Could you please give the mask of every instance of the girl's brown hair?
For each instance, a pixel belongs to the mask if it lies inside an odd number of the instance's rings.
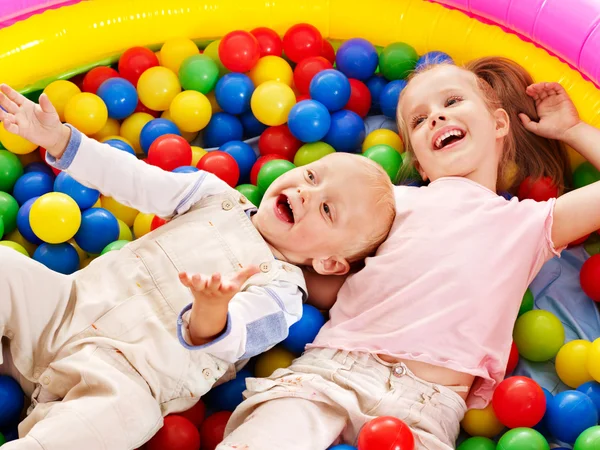
[[[549,177],[562,194],[571,184],[571,172],[569,160],[564,144],[558,141],[538,136],[526,129],[517,114],[524,113],[534,121],[539,120],[533,99],[526,94],[526,88],[534,82],[530,74],[520,65],[508,59],[500,57],[485,57],[468,62],[463,68],[476,76],[479,88],[491,112],[500,107],[507,111],[510,121],[510,130],[504,141],[504,150],[499,168],[497,189],[507,191],[515,194],[522,181],[528,176],[534,179]],[[397,117],[399,129],[409,158],[407,162],[415,157],[408,135],[408,129],[398,111]],[[427,70],[437,67],[432,65],[411,74],[408,81]],[[410,164],[406,164],[401,176],[406,177]]]

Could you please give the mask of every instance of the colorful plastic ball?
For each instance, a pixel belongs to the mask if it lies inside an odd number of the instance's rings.
[[[282,39],[274,30],[266,27],[257,27],[249,32],[257,39],[260,50],[260,57],[269,56],[281,56],[283,48]]]
[[[107,80],[98,88],[97,95],[103,100],[107,107],[108,111],[108,116],[118,120],[122,120],[134,113],[138,103],[138,96],[135,86],[127,80],[122,78],[112,78]]]
[[[289,113],[288,124],[291,133],[298,139],[303,142],[314,142],[322,140],[328,132],[331,125],[331,115],[325,106],[319,102],[314,100],[304,100],[294,106]]]
[[[172,170],[172,172],[177,173],[193,173],[199,171],[195,166],[191,165],[183,165],[185,166],[176,167],[178,168]]]
[[[29,172],[31,173],[24,174],[18,179],[13,188],[13,196],[17,201],[19,205],[23,205],[28,200],[34,197],[37,197],[53,191],[54,176],[43,172]]]
[[[222,76],[230,72],[223,64],[219,56],[219,50],[221,39],[218,39],[208,44],[204,50],[203,54],[209,57],[216,63],[219,70],[219,76]]]
[[[527,289],[523,297],[520,307],[518,315],[519,317],[525,313],[532,310],[534,306],[534,298],[533,294],[530,289]]]
[[[182,63],[179,70],[179,77],[182,87],[186,90],[192,90],[197,91],[206,95],[213,90],[217,82],[219,74],[219,70],[218,66],[213,59],[206,55],[196,54],[185,59]]]
[[[183,37],[175,37],[177,38],[172,38],[166,41],[161,48],[160,53],[160,61],[161,65],[169,69],[174,73],[177,74],[183,62],[189,57],[199,54],[198,48],[194,42],[191,39]]]
[[[98,132],[91,136],[94,139],[102,142],[107,138],[114,136],[120,136],[120,127],[121,129],[120,123],[118,120],[109,117],[109,118],[103,128]]]
[[[583,263],[580,273],[580,283],[582,288],[586,295],[596,302],[600,302],[600,255],[593,255]]]
[[[243,369],[236,374],[236,378],[213,388],[207,395],[203,397],[205,399],[207,406],[217,411],[232,411],[243,401],[242,392],[246,390],[246,378],[253,376],[247,369]]]
[[[216,84],[215,93],[217,101],[224,112],[235,115],[244,113],[250,109],[250,101],[254,88],[253,81],[246,75],[239,73],[231,73],[223,76]]]
[[[25,256],[29,257],[30,255],[28,251],[24,248],[24,246],[15,242],[7,240],[2,240],[4,241],[0,241],[0,245],[3,246],[11,248],[24,255]]]
[[[534,429],[528,428],[516,428],[506,432],[499,440],[497,446],[497,450],[549,450],[549,445],[544,436]]]
[[[331,64],[335,63],[336,54],[335,50],[332,45],[327,39],[323,39],[322,41],[321,56],[328,60]]]
[[[504,425],[497,418],[491,403],[483,409],[469,409],[466,413],[461,423],[462,428],[469,434],[472,436],[480,436],[490,438],[492,438],[498,434],[504,429]]]
[[[278,81],[290,86],[293,84],[293,72],[288,62],[284,59],[278,56],[265,56],[260,58],[258,62],[248,74],[255,87],[263,83],[269,81]]]
[[[336,55],[336,67],[349,78],[353,78],[359,80],[365,80],[372,76],[377,68],[379,61],[378,53],[373,44],[366,40],[361,38],[355,38],[344,42],[339,48]]]
[[[169,134],[181,135],[181,134],[175,123],[169,120],[161,118],[153,119],[146,123],[141,130],[140,137],[140,145],[143,151],[147,154],[152,143],[161,136]]]
[[[1,240],[4,235],[4,223],[2,219],[0,217],[0,238]]]
[[[395,149],[390,146],[384,144],[380,144],[372,147],[364,152],[364,156],[380,164],[389,176],[392,182],[396,182],[402,162],[402,157]]]
[[[146,450],[198,450],[200,447],[200,434],[197,428],[186,418],[176,415],[171,415],[164,418],[164,422],[162,427],[145,445]]]
[[[252,184],[241,184],[234,188],[240,192],[243,195],[254,205],[257,207],[259,206],[263,196],[263,194],[258,187]]]
[[[261,134],[258,143],[258,147],[261,155],[266,155],[275,154],[281,156],[282,159],[293,161],[295,154],[303,143],[295,137],[291,132],[287,124],[273,127],[270,127]]]
[[[137,239],[145,235],[151,231],[151,225],[155,215],[150,213],[142,213],[140,212],[135,218],[133,225],[133,232],[135,239]]]
[[[101,256],[111,251],[115,251],[119,250],[124,247],[124,246],[130,242],[129,240],[117,240],[113,242],[112,242],[105,247],[104,248],[101,252]]]
[[[234,140],[243,140],[243,127],[240,121],[237,117],[227,113],[220,112],[214,114],[205,129],[203,137],[204,141],[204,147],[208,148],[219,147],[225,143]]]
[[[80,261],[79,256],[73,246],[69,243],[53,244],[42,243],[35,251],[32,258],[54,271],[67,275],[71,274],[79,269]]]
[[[418,58],[415,68],[416,73],[417,72],[426,68],[432,65],[448,63],[446,64],[452,64],[454,63],[451,57],[447,54],[443,52],[439,51],[433,51],[427,53]]]
[[[510,428],[527,427],[532,427],[541,421],[546,410],[546,402],[544,393],[541,387],[531,378],[519,376],[515,376],[503,380],[495,389],[492,400],[494,411],[497,417],[502,423]]]
[[[282,343],[283,347],[293,353],[300,355],[304,350],[306,345],[313,342],[320,329],[325,323],[325,319],[319,310],[313,306],[307,304],[303,304],[303,313],[300,320],[290,327],[287,338]]]
[[[126,50],[119,59],[118,68],[120,76],[131,83],[134,86],[136,86],[141,74],[150,68],[158,66],[159,62],[156,54],[149,49],[144,47],[133,47]]]
[[[381,110],[383,114],[391,118],[395,119],[396,115],[397,107],[401,91],[406,87],[407,83],[405,80],[394,80],[386,85],[382,91],[379,98],[379,103]]]
[[[166,171],[171,171],[181,166],[190,165],[192,160],[192,152],[191,147],[187,141],[182,137],[174,134],[169,134],[158,137],[150,147],[148,154],[147,163],[159,167]]]
[[[115,200],[111,197],[101,196],[101,204],[103,208],[109,211],[118,219],[122,221],[129,227],[133,226],[135,220],[139,213],[136,209],[124,205]]]
[[[226,426],[232,414],[230,411],[221,411],[211,415],[205,419],[200,428],[201,440],[201,450],[215,450],[218,444],[223,441]]]
[[[384,416],[373,419],[364,425],[359,434],[358,439],[358,450],[379,450],[383,449],[396,450],[413,450],[415,447],[414,436],[409,426],[399,419],[388,416]]]
[[[65,194],[57,192],[51,192],[40,197],[33,203],[30,213],[30,221],[31,227],[36,236],[45,242],[55,244],[65,242],[73,237],[80,228],[81,220],[81,213],[77,204],[72,198]]]
[[[4,232],[9,233],[13,231],[16,227],[17,216],[19,208],[19,204],[13,196],[5,192],[0,192],[0,219],[2,219],[4,224]]]
[[[293,160],[294,164],[299,167],[300,166],[306,165],[316,161],[329,154],[335,153],[335,149],[330,145],[324,142],[317,141],[319,142],[307,143],[301,146],[298,150]]]
[[[457,450],[496,450],[496,443],[489,438],[481,437],[472,437],[467,439],[460,444],[457,448]]]
[[[297,90],[302,94],[308,94],[310,90],[310,83],[316,74],[329,69],[333,69],[333,64],[321,56],[315,56],[313,57],[305,58],[298,63],[294,69],[293,74],[294,84]]]
[[[329,448],[329,450],[357,450],[356,447],[350,445],[344,444],[340,444]]]
[[[250,176],[250,181],[252,185],[257,185],[258,174],[259,174],[261,169],[263,165],[270,161],[284,159],[280,155],[272,154],[268,154],[270,155],[261,156],[258,158],[251,171]]]
[[[70,81],[64,80],[56,80],[49,84],[43,91],[46,95],[56,110],[61,121],[65,122],[65,116],[64,114],[66,105],[72,97],[82,92],[81,89],[75,84]],[[97,89],[98,85],[94,88]],[[94,89],[94,94],[96,93]]]
[[[364,141],[362,146],[363,152],[372,147],[376,145],[382,144],[387,145],[395,149],[397,152],[402,153],[404,149],[402,140],[398,134],[398,133],[388,129],[376,129],[369,133],[366,137]]]
[[[205,128],[208,124],[212,116],[212,109],[210,102],[204,94],[196,91],[185,91],[178,94],[173,100],[169,110],[172,120],[182,132],[197,132]]]
[[[240,170],[235,159],[230,155],[222,151],[211,151],[202,157],[198,163],[197,168],[204,171],[212,173],[232,187],[236,186],[239,180],[240,174]]]
[[[351,90],[350,97],[344,108],[354,112],[362,118],[366,117],[371,107],[372,100],[370,91],[364,83],[355,79],[349,79],[350,86]]]
[[[75,179],[65,172],[61,172],[56,178],[54,182],[54,191],[66,194],[75,200],[81,210],[87,209],[93,206],[98,200],[100,196],[99,191],[85,186],[77,181]]]
[[[140,136],[142,130],[146,124],[155,119],[150,113],[136,112],[122,122],[119,134],[132,144],[133,149],[137,153],[143,152],[140,143]]]
[[[511,343],[511,347],[505,373],[508,374],[512,373],[515,369],[518,364],[519,360],[518,348],[517,347],[513,340]]]
[[[380,98],[381,94],[388,83],[384,77],[380,75],[375,75],[368,79],[365,83],[371,94],[372,104],[371,109],[374,113],[378,113],[380,110]]]
[[[577,387],[577,390],[585,394],[590,398],[591,398],[595,405],[600,417],[600,384],[596,381],[589,381]]]
[[[258,86],[254,91],[251,98],[251,109],[256,118],[265,125],[274,126],[286,123],[290,111],[297,101],[294,92],[291,87],[284,83],[277,81],[267,81]]]
[[[597,450],[600,446],[600,426],[593,426],[582,432],[575,442],[573,450]]]
[[[130,154],[135,156],[136,155],[135,151],[133,147],[123,140],[119,139],[109,139],[104,141],[104,143],[109,145],[114,148],[124,151]]]
[[[85,76],[83,80],[83,91],[92,94],[96,94],[98,89],[106,80],[119,77],[121,75],[116,70],[110,67],[100,66],[101,67],[96,67],[89,71]],[[52,104],[56,107],[56,105]]]
[[[522,200],[525,199],[532,199],[539,202],[546,201],[552,198],[558,197],[558,188],[552,184],[550,177],[544,177],[535,181],[530,177],[526,177],[518,188],[518,198]]]
[[[266,192],[269,186],[281,175],[295,168],[294,164],[286,160],[279,159],[277,160],[270,161],[263,165],[258,175],[257,181],[257,185],[262,192]]]
[[[244,132],[244,138],[248,139],[262,135],[262,134],[268,127],[257,119],[251,111],[247,111],[239,116],[239,119],[242,124]]]
[[[586,366],[587,370],[594,380],[600,381],[600,337],[592,342],[591,346],[589,350]]]
[[[1,446],[7,442],[7,438],[5,437],[3,433],[0,433],[0,446]],[[18,439],[18,434],[17,437]]]
[[[108,117],[108,110],[106,105],[100,97],[94,94],[88,93],[81,93],[72,97],[66,105],[65,110],[65,120],[80,131],[89,136],[99,132],[106,124]]]
[[[178,415],[187,419],[199,430],[206,416],[206,407],[201,399],[193,406],[193,407],[183,412],[179,412]]]
[[[15,154],[5,150],[0,150],[0,191],[11,191],[18,179],[23,175],[24,171],[23,165]]]
[[[252,147],[243,141],[230,141],[221,146],[220,150],[232,156],[236,162],[238,166],[240,174],[239,177],[242,182],[249,180],[250,172],[257,159],[257,157]]]
[[[317,28],[310,24],[302,23],[294,25],[288,29],[283,38],[283,50],[288,58],[296,64],[305,58],[316,56],[320,56],[323,44],[323,39],[321,34]]]
[[[379,67],[382,74],[385,78],[391,81],[407,78],[411,71],[413,71],[416,65],[418,59],[418,55],[414,48],[407,44],[399,42],[387,45],[382,51],[379,56]]]
[[[585,161],[578,166],[573,173],[573,186],[577,189],[594,183],[600,180],[600,171],[589,162]]]
[[[362,118],[354,112],[345,109],[331,113],[331,121],[329,129],[326,135],[324,136],[323,141],[334,147],[336,151],[345,152],[359,153],[365,137],[365,127]],[[394,151],[399,158],[399,154]]]
[[[315,75],[310,83],[309,89],[311,98],[321,103],[331,112],[337,111],[343,108],[347,103],[350,98],[350,84],[347,77],[342,73],[334,69],[328,69],[320,72]]]
[[[109,211],[103,208],[92,208],[85,211],[81,214],[81,225],[74,237],[76,243],[85,251],[92,254],[98,254],[110,243],[117,240],[120,232],[119,226],[116,217]]]
[[[18,155],[24,155],[32,152],[38,148],[38,146],[30,142],[15,134],[8,132],[4,127],[2,122],[0,122],[0,142],[6,150]]]
[[[0,428],[3,429],[17,424],[20,420],[20,414],[24,406],[24,393],[20,386],[13,378],[4,375],[0,375]]]
[[[557,394],[548,406],[548,412],[546,422],[548,429],[554,437],[565,443],[574,443],[579,435],[588,428],[598,424],[598,412],[594,403],[591,398],[579,391],[573,390],[567,390]]]
[[[140,101],[147,107],[155,111],[166,111],[170,106],[172,101],[181,91],[181,86],[178,78],[175,72],[165,67],[157,66],[146,70],[140,77],[138,81],[137,88]]]
[[[556,372],[563,383],[572,388],[576,388],[582,384],[592,380],[593,379],[588,371],[586,365],[592,343],[585,340],[573,340],[562,346],[556,356],[555,362]]]
[[[264,353],[260,354],[257,358],[254,370],[256,378],[270,377],[277,369],[289,367],[297,355],[282,347],[277,346]]]
[[[20,208],[17,215],[17,228],[20,234],[27,240],[33,244],[38,245],[43,242],[36,236],[31,227],[30,222],[30,211],[33,204],[37,199],[37,197],[34,197],[25,202]]]
[[[564,343],[565,335],[564,327],[558,318],[550,312],[542,310],[532,310],[519,317],[516,322],[513,333],[513,338],[521,356],[531,361],[538,362],[548,361],[555,356]]]
[[[196,167],[201,158],[207,153],[207,151],[200,147],[194,146],[192,146],[192,164],[195,168]]]
[[[252,69],[257,62],[260,56],[260,47],[257,38],[252,34],[246,31],[240,30],[236,30],[225,35],[221,40],[219,47],[219,57],[222,63],[225,67],[233,72],[238,72],[243,73]]]

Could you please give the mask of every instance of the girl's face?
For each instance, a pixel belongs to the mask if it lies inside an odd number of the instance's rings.
[[[452,65],[441,65],[415,77],[409,84],[402,94],[398,110],[406,124],[409,136],[417,161],[417,168],[423,178],[433,181],[442,177],[456,176],[468,178],[494,190],[503,146],[503,138],[507,135],[509,128],[509,117],[503,109],[490,112],[478,87],[476,77],[472,73]]]

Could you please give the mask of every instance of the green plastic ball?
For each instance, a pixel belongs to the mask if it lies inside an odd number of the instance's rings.
[[[600,426],[593,426],[582,432],[576,440],[574,445],[573,450],[596,450],[600,449]]]
[[[2,143],[0,141],[0,150],[6,150]]]
[[[206,55],[194,55],[185,59],[181,65],[179,71],[179,77],[182,87],[186,90],[194,90],[207,95],[216,85],[219,75],[219,67],[212,58]]]
[[[257,184],[259,189],[264,193],[268,188],[279,176],[296,167],[292,162],[285,160],[273,160],[264,164],[260,170],[257,179]]]
[[[600,253],[600,235],[599,235],[595,233],[590,236],[590,238],[584,243],[584,247],[587,253],[591,256],[595,255]]]
[[[415,67],[418,59],[418,55],[414,48],[407,44],[398,42],[396,43],[392,43],[385,47],[379,56],[379,65],[381,72],[385,78],[391,81],[401,79],[405,79]]]
[[[573,174],[573,185],[575,189],[577,189],[594,183],[600,180],[600,171],[593,166],[590,162],[585,161],[576,168]]]
[[[241,184],[243,185],[238,185],[235,189],[239,191],[243,195],[254,205],[257,207],[259,206],[263,196],[263,194],[260,189],[256,186],[251,184]]]
[[[393,183],[397,180],[400,168],[402,166],[403,160],[401,154],[392,147],[385,144],[379,144],[369,148],[364,152],[364,156],[380,164],[389,176]]]
[[[517,320],[513,332],[513,338],[518,350],[519,354],[526,359],[535,362],[543,362],[554,358],[564,343],[565,337],[565,331],[563,326],[559,319],[553,314],[544,310],[533,310],[523,314]]]
[[[521,305],[519,311],[518,315],[519,317],[525,313],[532,310],[534,305],[534,297],[530,289],[527,289],[523,297]]]
[[[0,191],[9,192],[12,190],[14,185],[20,176],[23,175],[23,167],[21,162],[15,154],[5,150],[0,150]]]
[[[220,39],[214,41],[207,45],[204,51],[203,55],[210,57],[216,64],[219,69],[219,78],[226,74],[230,72],[222,63],[219,57],[219,46],[221,41]]]
[[[0,218],[0,238],[1,240],[4,235],[4,222],[2,218]]]
[[[528,428],[514,428],[505,433],[498,442],[497,450],[549,450],[549,445],[544,436],[534,429]]]
[[[17,214],[19,209],[19,205],[12,195],[5,192],[0,192],[0,218],[3,219],[5,233],[11,233],[16,227],[17,218]]]
[[[0,435],[0,446],[1,446],[6,443],[6,440],[3,434],[1,432]]]
[[[299,167],[300,166],[306,165],[316,161],[329,154],[335,153],[335,149],[330,145],[324,142],[320,142],[307,143],[301,146],[296,153],[294,159],[294,164]]]
[[[102,250],[101,255],[103,255],[108,252],[113,251],[119,250],[131,241],[125,240],[118,240],[109,244]]]
[[[408,166],[406,162],[407,158],[407,153],[401,153],[402,163],[402,167],[401,167],[398,181],[407,181],[405,182],[414,181],[422,181],[422,178],[418,172],[414,165]]]
[[[467,439],[460,444],[457,448],[457,450],[496,450],[496,445],[491,439],[483,437],[472,437]]]
[[[5,240],[1,241],[0,240],[0,245],[11,248],[28,257],[30,256],[26,249],[21,245],[13,241]]]

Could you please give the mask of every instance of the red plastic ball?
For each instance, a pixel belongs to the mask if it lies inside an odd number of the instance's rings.
[[[600,254],[597,254],[590,257],[583,265],[580,274],[580,283],[582,288],[586,295],[595,301],[600,303]]]
[[[85,76],[83,80],[83,91],[91,93],[96,94],[98,89],[103,82],[111,78],[120,77],[119,73],[114,69],[110,67],[101,66],[91,69]]]
[[[402,421],[396,418],[388,416],[383,416],[374,419],[369,422],[361,429],[358,439],[358,450],[413,450],[415,446],[414,437],[412,432],[408,426]]]
[[[534,180],[527,176],[523,181],[519,187],[518,194],[518,198],[522,200],[525,199],[531,199],[540,202],[549,200],[549,199],[558,197],[558,188],[554,185],[549,177],[544,177],[538,180]]]
[[[282,54],[283,46],[281,37],[272,29],[265,27],[260,27],[252,30],[250,33],[255,36],[259,44],[260,50],[260,57],[271,55],[280,57]]]
[[[506,372],[504,373],[508,374],[512,373],[516,367],[519,361],[519,355],[518,350],[516,345],[513,340],[511,344],[511,348],[508,361],[507,363]]]
[[[192,164],[192,150],[190,145],[183,137],[173,134],[167,134],[157,138],[151,145],[148,152],[147,162],[152,165],[157,166],[167,171],[171,171],[179,167]]]
[[[332,69],[333,65],[328,60],[321,56],[316,56],[303,59],[298,63],[294,70],[293,76],[294,78],[294,84],[299,93],[308,95],[310,83],[315,75],[320,72],[327,69]]]
[[[179,415],[186,418],[191,422],[199,429],[204,421],[206,412],[206,408],[204,403],[201,399],[193,407],[186,411],[178,414]]]
[[[315,56],[320,56],[323,45],[323,39],[318,29],[312,25],[304,23],[295,25],[289,28],[285,34],[283,40],[283,49],[287,57],[292,61],[296,63],[300,62],[302,59]]]
[[[260,137],[258,142],[259,150],[261,155],[278,155],[282,158],[292,162],[297,151],[302,145],[303,143],[293,135],[286,124],[281,125],[270,127],[263,132]]]
[[[206,418],[200,429],[201,439],[202,443],[201,450],[213,450],[223,441],[225,428],[233,412],[225,411],[220,411]]]
[[[83,73],[76,75],[68,80],[70,81],[78,86],[80,90],[83,90],[83,81],[86,75],[86,73]]]
[[[298,103],[301,101],[306,100],[310,100],[311,98],[309,94],[300,94],[296,96],[296,103]]]
[[[160,118],[161,112],[155,111],[148,108],[142,103],[138,99],[138,103],[136,108],[134,112],[142,112],[147,113],[151,115],[156,118]]]
[[[239,179],[240,173],[238,164],[232,156],[220,150],[215,150],[207,153],[200,159],[196,167],[199,169],[212,173],[232,187],[235,187]]]
[[[175,415],[165,417],[163,426],[153,438],[146,443],[146,450],[199,450],[201,441],[199,431],[187,418]]]
[[[331,64],[335,63],[336,56],[335,51],[331,43],[325,39],[323,39],[322,49],[321,52],[321,56],[328,60]]]
[[[153,231],[163,225],[167,223],[167,220],[158,216],[155,215],[152,220],[151,223],[150,230]]]
[[[219,57],[223,65],[232,72],[246,72],[253,68],[260,56],[260,48],[258,40],[252,33],[240,30],[227,33],[221,40],[219,47]]]
[[[121,76],[136,86],[139,79],[143,72],[152,67],[158,66],[159,62],[158,58],[154,52],[144,47],[132,47],[125,51],[119,60],[118,67]]]
[[[367,86],[361,81],[354,79],[349,79],[351,90],[350,98],[344,109],[351,110],[363,118],[366,117],[370,109],[372,100],[371,93]]]
[[[542,419],[546,410],[546,400],[542,388],[531,378],[520,376],[513,376],[502,381],[495,389],[492,399],[492,403],[494,411],[499,421],[506,426],[510,428],[527,427],[533,427]]]
[[[270,161],[274,160],[281,159],[281,156],[274,154],[270,154],[263,156],[259,157],[253,166],[251,170],[250,177],[251,184],[257,185],[257,180],[258,174],[263,165]]]

